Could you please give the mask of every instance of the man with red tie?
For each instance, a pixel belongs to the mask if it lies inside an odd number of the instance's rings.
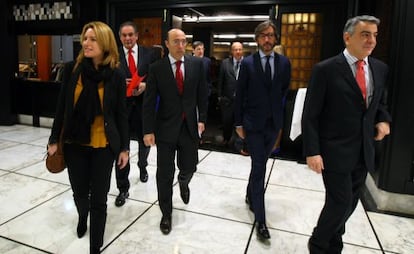
[[[119,34],[122,45],[119,49],[121,68],[125,71],[127,91],[127,107],[129,119],[130,133],[130,137],[138,140],[138,167],[140,170],[140,178],[141,182],[147,182],[148,178],[148,173],[146,169],[148,164],[147,159],[151,147],[145,145],[143,141],[142,124],[142,108],[143,94],[146,88],[146,78],[149,66],[155,59],[151,49],[142,46],[137,44],[138,38],[138,30],[136,24],[130,21],[128,21],[121,24],[119,30]],[[117,207],[124,205],[126,199],[129,195],[129,191],[130,183],[128,178],[130,170],[130,165],[128,161],[127,166],[122,169],[116,168],[116,177],[117,187],[120,191],[115,201]]]
[[[207,116],[207,107],[208,91],[204,66],[201,58],[185,55],[185,48],[187,43],[185,33],[179,29],[171,29],[168,33],[165,43],[169,51],[168,56],[152,64],[148,73],[147,86],[143,106],[143,119],[144,141],[147,146],[157,145],[157,171],[156,175],[159,205],[162,213],[160,229],[165,234],[170,234],[172,223],[172,200],[175,165],[175,157],[177,157],[177,165],[179,170],[178,179],[181,197],[185,204],[189,203],[190,195],[189,184],[198,164],[198,146],[201,134],[204,130]],[[159,98],[158,110],[154,109]]]
[[[325,202],[316,226],[308,243],[308,247],[311,254],[328,253],[341,253],[343,247],[342,236],[345,232],[345,223],[356,208],[368,171],[374,171],[374,141],[379,141],[389,134],[391,118],[386,110],[385,97],[385,86],[388,68],[384,63],[370,56],[376,45],[379,21],[376,17],[363,15],[351,18],[346,22],[343,33],[343,38],[346,48],[338,55],[323,61],[314,66],[305,101],[302,122],[304,153],[309,168],[318,173],[322,173],[325,189]]]

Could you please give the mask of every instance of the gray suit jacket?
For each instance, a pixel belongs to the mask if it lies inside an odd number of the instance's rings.
[[[221,64],[218,82],[218,96],[233,101],[234,99],[236,88],[237,82],[233,64],[233,58],[231,57],[223,60],[222,64]]]

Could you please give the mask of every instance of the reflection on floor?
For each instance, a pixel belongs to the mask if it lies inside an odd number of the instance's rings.
[[[132,184],[129,198],[124,206],[120,208],[114,206],[115,197],[118,193],[113,176],[108,203],[108,214],[103,253],[232,253],[307,253],[306,244],[324,201],[324,190],[320,176],[307,169],[305,165],[290,161],[274,159],[269,160],[267,173],[266,208],[271,237],[269,245],[258,241],[252,224],[253,216],[244,202],[244,195],[249,172],[250,158],[240,155],[204,150],[199,150],[200,161],[197,172],[190,184],[191,194],[190,204],[186,205],[180,199],[178,186],[174,185],[172,232],[166,236],[159,231],[159,223],[161,215],[158,205],[155,180],[156,164],[156,146],[151,149],[149,161],[149,182],[140,183],[136,160],[137,143],[132,141],[132,168],[130,178]],[[88,232],[81,240],[76,237],[77,217],[66,172],[54,175],[47,172],[44,165],[45,145],[50,132],[49,128],[39,128],[21,125],[0,126],[0,253],[88,253]],[[360,203],[349,221],[344,239],[345,244],[343,253],[414,253],[414,220],[390,215],[367,212]]]

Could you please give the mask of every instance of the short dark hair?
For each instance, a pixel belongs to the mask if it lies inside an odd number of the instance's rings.
[[[138,28],[136,24],[137,23],[135,23],[131,21],[128,21],[124,22],[120,25],[119,30],[119,34],[121,34],[121,31],[123,27],[128,26],[132,26],[134,30],[135,33],[138,33]]]
[[[277,27],[276,26],[271,20],[267,20],[262,22],[255,28],[254,34],[255,32],[255,40],[257,40],[257,39],[262,32],[263,31],[270,27],[272,27],[275,35],[276,40],[278,41]]]
[[[204,43],[200,41],[194,41],[192,44],[192,48],[194,49],[199,46],[202,45],[200,46],[204,46]]]

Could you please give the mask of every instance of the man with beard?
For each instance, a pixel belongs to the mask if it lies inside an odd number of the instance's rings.
[[[238,81],[236,90],[235,107],[235,120],[236,132],[241,138],[246,140],[252,163],[245,201],[249,204],[250,208],[254,213],[257,226],[257,235],[260,240],[265,240],[271,238],[266,224],[264,200],[265,184],[264,180],[266,171],[266,166],[268,158],[272,151],[283,122],[283,99],[287,92],[290,81],[291,73],[291,66],[289,60],[285,57],[274,52],[273,48],[276,44],[277,40],[276,27],[271,21],[264,21],[257,26],[255,30],[255,39],[259,47],[259,51],[243,59],[241,63]]]

